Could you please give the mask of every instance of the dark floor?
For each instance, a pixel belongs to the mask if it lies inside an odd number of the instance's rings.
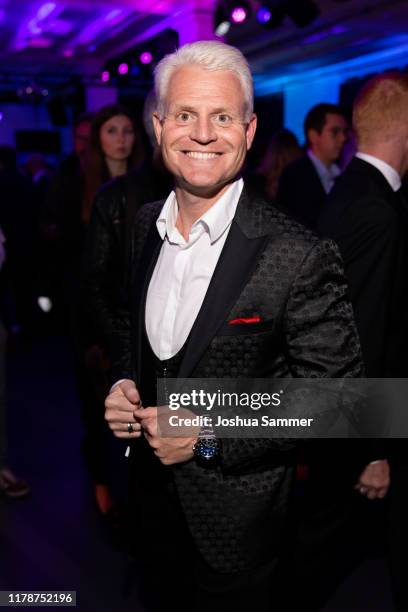
[[[29,348],[22,346],[14,347],[9,356],[10,462],[15,470],[28,479],[34,491],[28,499],[11,502],[0,498],[0,590],[77,590],[78,609],[87,612],[138,612],[144,610],[138,600],[137,583],[132,587],[129,597],[125,598],[126,557],[108,537],[92,504],[89,484],[80,453],[81,424],[72,371],[72,365],[67,340],[48,337]],[[378,559],[363,563],[338,590],[323,612],[393,612],[384,562]],[[125,472],[125,459],[119,458],[117,472]]]

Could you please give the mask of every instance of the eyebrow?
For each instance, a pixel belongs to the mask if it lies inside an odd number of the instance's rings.
[[[173,112],[186,111],[194,113],[198,112],[197,108],[187,105],[177,104],[174,108]],[[224,107],[218,107],[213,110],[212,110],[210,114],[228,113],[229,114],[234,115],[234,113],[230,110]]]

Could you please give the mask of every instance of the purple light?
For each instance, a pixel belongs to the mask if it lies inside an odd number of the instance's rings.
[[[127,74],[129,70],[129,67],[127,63],[121,63],[118,67],[118,73],[122,76]]]
[[[152,62],[153,58],[152,54],[148,51],[141,53],[140,58],[139,58],[141,63],[145,65],[149,64]]]
[[[4,115],[1,111],[0,113],[0,121],[2,121],[4,116]]]
[[[242,23],[246,20],[247,16],[247,11],[242,7],[238,7],[234,8],[231,14],[231,18],[234,23]]]
[[[123,9],[114,9],[109,12],[109,13],[105,15],[104,20],[104,21],[109,22],[111,22],[121,16],[123,11],[121,10]]]
[[[101,75],[101,80],[104,84],[105,83],[110,81],[110,72],[108,71],[103,71]]]
[[[47,2],[40,7],[37,13],[37,19],[40,20],[44,20],[55,10],[57,6],[55,2]]]
[[[74,53],[75,52],[71,49],[66,49],[65,51],[64,49],[63,55],[64,57],[69,58],[73,57]]]
[[[347,30],[344,26],[338,25],[336,26],[334,26],[331,30],[332,33],[337,35],[338,34],[342,34],[346,32]]]
[[[258,10],[257,15],[257,19],[259,23],[264,24],[269,22],[271,18],[272,15],[270,10],[266,7],[262,7]]]

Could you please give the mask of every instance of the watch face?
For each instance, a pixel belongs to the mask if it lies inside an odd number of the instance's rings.
[[[205,460],[209,460],[214,458],[218,455],[219,447],[218,443],[216,439],[200,439],[195,446],[194,450],[194,454],[198,457]]]
[[[201,449],[201,456],[204,458],[209,459],[213,457],[217,454],[217,449],[213,447],[208,448],[208,447]]]

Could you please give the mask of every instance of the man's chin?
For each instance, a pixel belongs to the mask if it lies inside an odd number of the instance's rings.
[[[184,191],[196,197],[199,197],[207,199],[213,198],[222,193],[236,178],[232,178],[228,180],[220,183],[214,184],[193,184],[182,181],[178,182],[178,187]]]

